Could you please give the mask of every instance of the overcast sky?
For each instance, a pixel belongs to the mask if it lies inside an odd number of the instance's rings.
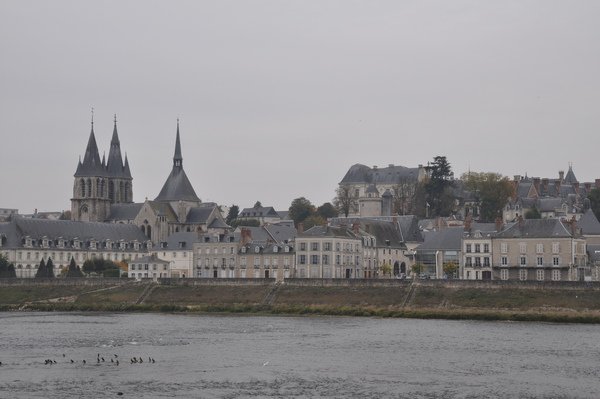
[[[90,108],[95,108],[95,131],[100,151],[108,153],[114,112],[117,116],[122,151],[128,154],[133,176],[134,201],[155,198],[171,169],[177,118],[180,117],[184,167],[201,200],[250,207],[257,201],[286,210],[294,197],[305,196],[317,205],[333,199],[335,188],[351,164],[418,166],[438,155],[446,155],[457,176],[468,170],[554,177],[571,162],[580,182],[600,178],[600,42],[600,1],[351,1],[145,1],[4,1],[0,2],[0,207],[18,208],[22,213],[69,209],[74,174],[79,156],[84,153],[90,130]]]

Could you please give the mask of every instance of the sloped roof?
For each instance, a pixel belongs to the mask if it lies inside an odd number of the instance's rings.
[[[263,226],[264,228],[274,240],[278,243],[282,243],[286,241],[293,240],[297,235],[297,230],[293,226],[285,225],[273,224]]]
[[[171,201],[185,201],[200,202],[199,198],[196,194],[182,166],[173,166],[172,170],[155,200],[164,202]]]
[[[194,232],[176,232],[167,237],[166,244],[167,242],[167,248],[165,248],[169,250],[184,249],[180,247],[180,243],[185,243],[184,246],[185,249],[192,250],[193,244],[200,241],[198,234]]]
[[[425,242],[416,248],[417,251],[428,251],[445,250],[460,251],[461,247],[461,241],[463,236],[464,228],[462,227],[450,227],[437,231],[423,232]]]
[[[572,236],[569,229],[558,219],[527,219],[517,223],[496,234],[496,238],[550,238],[554,237],[559,238],[567,238]]]
[[[130,220],[134,220],[139,213],[144,203],[131,203],[129,204],[112,204],[110,208],[110,215],[107,221]]]
[[[588,209],[582,216],[577,223],[577,226],[582,229],[583,235],[600,235],[600,223],[591,209]]]
[[[314,226],[302,233],[303,234],[298,234],[298,237],[330,237],[353,238],[357,238],[354,234],[351,229],[344,227],[318,226]]]
[[[416,182],[418,180],[419,168],[409,168],[402,166],[398,166],[392,165],[387,167],[374,169],[362,164],[354,164],[348,171],[340,183],[343,184],[353,183],[398,184],[407,181],[412,181]]]
[[[79,161],[74,177],[104,176],[106,172],[103,164],[100,158],[92,123],[92,126],[85,152],[83,162]]]
[[[538,210],[541,212],[551,212],[561,208],[563,202],[561,198],[540,198],[537,203]]]
[[[578,181],[574,174],[571,164],[567,173],[564,178],[564,182],[568,184],[577,183]]]
[[[7,247],[20,247],[22,238],[28,236],[35,239],[46,237],[49,239],[55,239],[61,237],[66,240],[71,240],[76,238],[83,241],[94,239],[98,241],[106,240],[119,241],[119,240],[144,242],[149,239],[142,233],[138,227],[132,224],[104,223],[81,222],[56,220],[14,218],[10,223],[0,224],[7,237]]]
[[[280,217],[273,207],[253,207],[251,208],[245,208],[240,212],[239,217],[244,217],[248,218],[255,217]]]
[[[187,215],[186,223],[203,224],[208,222],[208,220],[214,209],[213,207],[192,207]]]
[[[227,225],[222,219],[217,217],[216,219],[215,217],[208,227],[211,228],[228,228],[232,226]]]

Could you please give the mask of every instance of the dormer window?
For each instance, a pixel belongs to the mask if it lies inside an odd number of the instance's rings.
[[[284,248],[284,252],[287,252],[285,253],[289,252],[290,248],[287,244]]]
[[[182,241],[183,242],[179,242],[179,248],[185,248],[186,246],[186,242]]]
[[[276,253],[277,253],[279,248],[277,247],[279,246],[274,246],[273,248],[273,252]]]
[[[120,248],[121,250],[125,250],[126,248],[126,243],[123,241],[121,241],[120,244]]]
[[[140,246],[139,243],[140,242],[135,241],[133,245],[134,249],[134,250],[138,251]]]
[[[255,246],[255,253],[259,253],[260,251],[260,247],[259,246]]]
[[[96,250],[97,246],[97,242],[95,240],[91,240],[89,245],[91,250]]]
[[[241,248],[241,252],[244,253],[246,253],[246,247],[245,246]]]

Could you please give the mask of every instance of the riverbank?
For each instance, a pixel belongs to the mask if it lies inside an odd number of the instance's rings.
[[[473,282],[439,281],[417,282],[395,281],[378,283],[371,281],[362,284],[356,281],[292,281],[280,284],[267,280],[248,283],[237,281],[191,281],[135,282],[114,279],[93,284],[88,281],[83,284],[53,282],[46,284],[34,281],[0,285],[0,311],[91,311],[138,312],[232,313],[310,315],[331,315],[438,319],[500,320],[578,323],[600,323],[600,287],[594,284],[504,284]]]

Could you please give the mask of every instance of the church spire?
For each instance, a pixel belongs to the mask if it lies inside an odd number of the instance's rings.
[[[175,151],[173,160],[174,162],[174,166],[178,167],[182,167],[182,160],[183,160],[182,156],[180,140],[179,125],[179,118],[177,118],[177,127],[176,140]]]
[[[114,126],[113,131],[107,163],[107,170],[110,176],[115,177],[123,177],[124,167],[120,146],[120,141],[118,135],[117,128],[117,124],[116,113],[114,116]]]
[[[83,160],[83,162],[80,161],[75,176],[96,176],[100,174],[102,167],[94,132],[93,119],[93,108],[92,110],[91,129]]]

